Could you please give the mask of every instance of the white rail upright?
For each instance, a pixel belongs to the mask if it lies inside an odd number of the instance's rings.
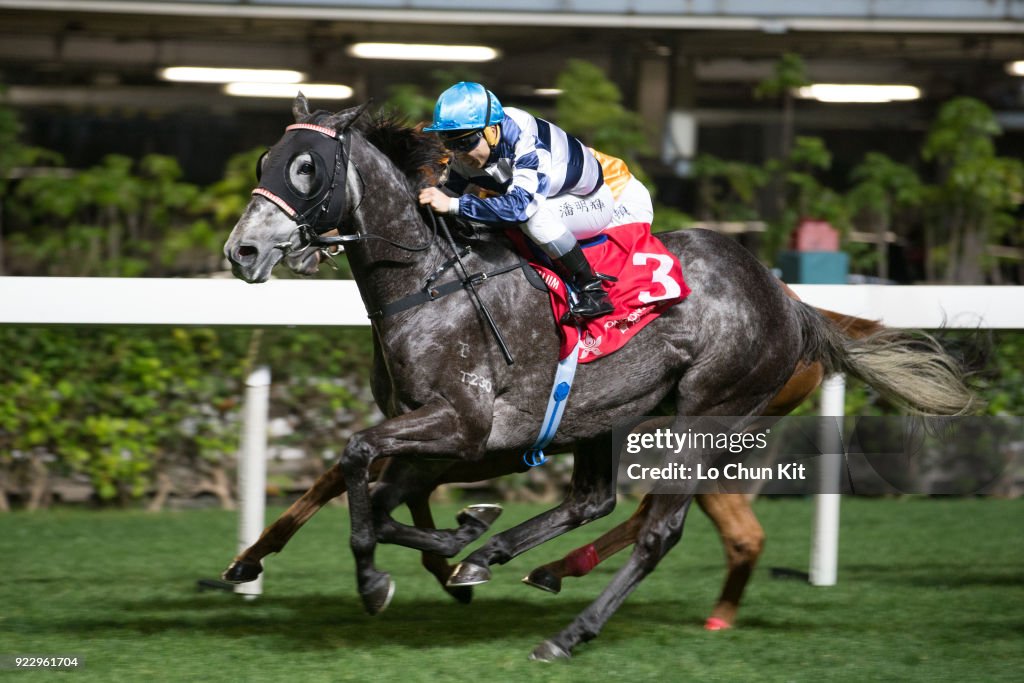
[[[828,451],[822,453],[818,484],[821,492],[815,495],[815,511],[809,572],[809,582],[816,586],[831,586],[837,583],[840,490],[843,456],[842,426],[845,400],[845,375],[835,374],[825,379],[822,385],[822,401],[820,413],[822,418],[835,417],[837,431],[833,431],[830,424],[823,424],[822,443],[826,445]]]
[[[257,541],[265,525],[266,483],[266,468],[269,398],[271,379],[270,369],[266,366],[258,366],[248,376],[246,381],[245,416],[243,436],[238,462],[238,488],[240,501],[239,528],[239,553]],[[255,580],[234,586],[234,591],[251,600],[263,593],[263,574]]]

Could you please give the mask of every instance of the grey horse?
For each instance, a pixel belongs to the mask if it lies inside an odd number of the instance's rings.
[[[549,395],[559,347],[546,294],[516,272],[517,257],[501,236],[476,240],[460,271],[450,266],[457,245],[422,214],[416,202],[417,188],[437,181],[440,153],[431,137],[382,118],[369,120],[358,107],[336,113],[312,112],[301,95],[292,106],[300,130],[291,130],[267,153],[263,180],[223,248],[236,276],[248,282],[264,282],[282,259],[296,272],[315,271],[327,233],[338,231],[366,308],[371,314],[375,352],[371,389],[387,420],[352,436],[340,460],[350,497],[351,535],[359,592],[370,614],[385,608],[395,588],[391,578],[373,564],[376,543],[387,540],[431,552],[438,549],[438,533],[394,523],[388,513],[411,495],[429,488],[453,461],[472,462],[528,451],[537,435]],[[738,244],[711,231],[689,230],[658,235],[681,262],[692,294],[642,330],[630,343],[607,358],[581,366],[552,450],[578,453],[567,498],[557,507],[495,536],[461,562],[449,582],[452,586],[480,584],[490,578],[489,566],[504,563],[539,544],[611,511],[615,504],[611,426],[668,406],[676,416],[759,416],[802,359],[858,377],[901,404],[927,414],[959,414],[969,409],[975,397],[964,384],[960,365],[933,342],[888,330],[861,340],[851,340],[813,308],[787,297],[768,270]],[[561,632],[539,644],[531,656],[545,660],[569,657],[574,646],[594,637],[628,595],[681,537],[691,495],[653,495],[630,557],[602,594]],[[478,309],[481,302],[497,324],[516,363],[508,363]],[[370,497],[369,468],[383,456],[409,465],[388,468]],[[433,296],[441,283],[473,280],[479,303],[459,285],[450,296]],[[469,272],[505,274],[475,279]]]

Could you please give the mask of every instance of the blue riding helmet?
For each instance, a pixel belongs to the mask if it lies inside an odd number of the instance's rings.
[[[500,123],[504,117],[504,111],[496,96],[479,83],[469,82],[460,82],[449,88],[440,95],[435,106],[433,122],[423,130],[430,132],[441,132],[481,129],[489,125]]]

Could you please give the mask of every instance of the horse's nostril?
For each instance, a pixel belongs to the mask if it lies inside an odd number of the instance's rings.
[[[253,257],[257,255],[258,251],[255,247],[249,246],[240,246],[237,251],[237,256],[240,258],[246,258]]]

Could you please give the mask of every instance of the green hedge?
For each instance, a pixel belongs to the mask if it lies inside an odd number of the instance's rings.
[[[0,466],[12,480],[31,463],[44,463],[49,475],[84,475],[90,481],[99,500],[126,502],[149,491],[159,473],[175,467],[223,467],[232,463],[237,450],[246,370],[253,362],[269,363],[274,371],[273,414],[287,417],[304,445],[326,458],[339,454],[349,430],[373,412],[369,399],[354,388],[366,385],[363,368],[370,353],[367,330],[279,330],[124,328],[28,328],[0,327],[0,343],[6,362],[0,366]]]

